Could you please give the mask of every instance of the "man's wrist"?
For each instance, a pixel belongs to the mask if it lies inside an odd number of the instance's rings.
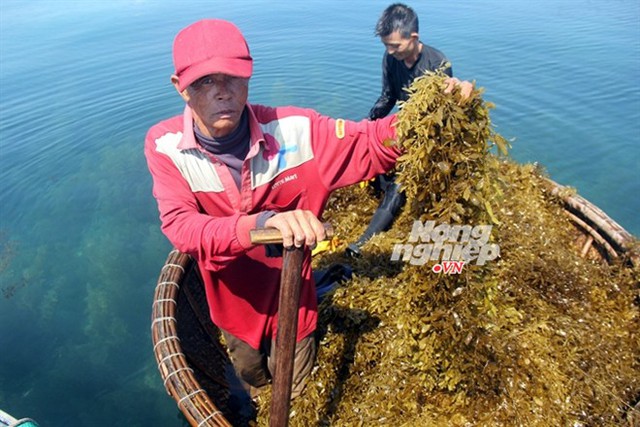
[[[264,211],[260,213],[259,212],[256,222],[256,227],[259,228],[264,228],[265,226],[266,221],[272,217],[275,216],[276,212],[274,211]]]

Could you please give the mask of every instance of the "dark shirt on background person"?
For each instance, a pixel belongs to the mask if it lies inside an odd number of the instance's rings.
[[[408,98],[408,93],[405,89],[411,85],[414,79],[424,74],[428,71],[435,71],[441,68],[444,73],[452,78],[452,66],[444,66],[449,62],[444,54],[436,48],[420,43],[422,44],[422,49],[417,61],[412,67],[407,67],[403,61],[398,60],[387,52],[384,53],[382,64],[382,91],[380,96],[370,111],[368,117],[371,120],[387,116],[398,101],[406,101]]]
[[[379,36],[385,48],[382,64],[382,92],[367,116],[371,120],[381,119],[389,114],[398,101],[406,101],[410,95],[406,90],[416,78],[430,71],[442,71],[451,78],[452,70],[448,60],[442,52],[421,42],[419,34],[419,18],[413,9],[402,3],[394,3],[384,10],[376,25],[375,34]],[[371,184],[377,193],[384,192],[384,196],[364,232],[356,241],[348,245],[347,253],[357,257],[360,253],[360,247],[375,234],[387,230],[406,202],[406,197],[395,180],[395,173],[380,174]]]

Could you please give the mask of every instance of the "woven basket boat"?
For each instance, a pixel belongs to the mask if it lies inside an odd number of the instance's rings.
[[[196,264],[189,255],[173,250],[169,254],[160,274],[155,291],[152,313],[152,330],[153,349],[164,385],[169,395],[174,399],[191,426],[198,427],[231,426],[239,422],[239,415],[230,408],[231,389],[229,378],[231,364],[220,338],[220,331],[210,320],[202,281]],[[593,204],[579,196],[565,196],[565,211],[576,226],[576,244],[581,256],[610,262],[623,255],[627,256],[630,263],[637,265],[640,261],[638,254],[631,254],[629,250],[634,237]],[[640,421],[633,413],[630,419],[630,426],[640,425]],[[556,195],[562,191],[564,187],[552,182]]]

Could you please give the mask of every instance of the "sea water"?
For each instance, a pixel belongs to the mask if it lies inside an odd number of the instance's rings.
[[[146,130],[157,121],[181,112],[184,104],[168,80],[172,72],[171,45],[175,33],[191,22],[210,16],[234,21],[247,37],[255,62],[249,100],[254,103],[311,107],[326,115],[355,120],[363,119],[379,94],[383,46],[373,33],[375,22],[389,1],[267,1],[23,0],[1,0],[0,11],[0,407],[18,417],[32,417],[44,426],[176,426],[184,424],[175,403],[166,395],[155,363],[150,336],[150,311],[155,282],[170,246],[160,232],[158,215],[142,150]],[[421,40],[443,51],[452,62],[454,74],[485,89],[484,98],[497,104],[491,118],[498,132],[513,142],[512,157],[521,162],[539,162],[557,182],[574,187],[636,236],[640,234],[640,84],[640,2],[633,0],[435,0],[410,3],[419,14]]]

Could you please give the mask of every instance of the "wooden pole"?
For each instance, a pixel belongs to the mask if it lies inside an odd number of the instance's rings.
[[[272,397],[270,412],[270,427],[284,427],[288,425],[296,341],[297,336],[298,314],[302,264],[304,256],[304,247],[298,248],[285,249],[283,253],[283,262],[280,287],[275,356],[275,371],[273,375]],[[251,242],[255,244],[263,244],[282,243],[282,238],[278,229],[257,229],[250,232]],[[324,224],[327,238],[332,238],[334,229],[328,224]]]
[[[270,415],[270,427],[286,427],[288,424],[294,363],[297,333],[298,315],[302,263],[304,248],[295,248],[284,251],[279,300],[278,321],[275,356],[275,371],[273,377],[272,395]]]

